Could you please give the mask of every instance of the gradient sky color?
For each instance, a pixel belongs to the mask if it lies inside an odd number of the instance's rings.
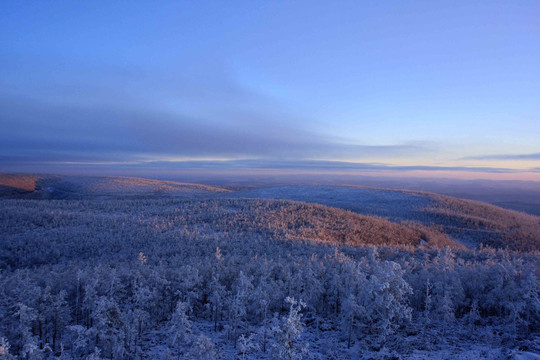
[[[289,171],[383,173],[540,180],[540,1],[398,1],[228,1],[224,2],[98,1],[14,1],[2,4],[0,14],[0,171],[55,171],[114,169],[114,166],[175,172],[179,169],[267,169]]]

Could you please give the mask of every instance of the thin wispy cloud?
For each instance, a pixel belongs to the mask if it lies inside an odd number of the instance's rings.
[[[540,160],[540,151],[539,153],[519,154],[502,154],[486,155],[470,156],[462,158],[462,160]]]
[[[390,165],[382,163],[358,163],[338,161],[302,160],[283,161],[258,159],[247,159],[243,160],[214,160],[142,161],[61,161],[28,162],[28,165],[37,166],[47,164],[57,167],[63,171],[71,169],[83,169],[104,170],[107,174],[116,169],[131,170],[138,174],[146,174],[154,172],[161,173],[165,172],[188,171],[194,173],[205,171],[213,171],[218,172],[222,171],[247,173],[255,171],[275,171],[279,173],[293,173],[297,172],[326,174],[337,173],[349,174],[376,173],[399,174],[415,172],[436,173],[434,172],[458,173],[515,174],[531,172],[539,172],[540,168],[519,170],[510,168],[498,167],[437,166],[406,166]],[[10,163],[9,158],[6,164]]]

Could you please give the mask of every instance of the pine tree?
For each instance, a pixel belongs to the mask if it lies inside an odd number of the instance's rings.
[[[424,298],[424,309],[423,316],[426,327],[427,326],[429,325],[431,321],[432,299],[432,293],[433,285],[430,281],[429,278],[426,283],[426,288]]]
[[[243,334],[239,337],[238,342],[238,351],[241,356],[241,360],[245,360],[246,356],[246,355],[259,350],[260,348],[255,340],[254,335],[255,334],[253,334],[248,337],[247,337]]]
[[[32,332],[32,323],[36,320],[37,316],[35,310],[22,303],[18,303],[15,315],[16,315],[18,320],[17,333],[19,338],[20,354],[27,360],[35,359],[39,356],[40,352],[37,339]]]
[[[284,301],[290,305],[288,315],[282,318],[278,324],[275,324],[273,330],[275,338],[275,342],[272,347],[273,351],[273,358],[281,360],[299,360],[304,358],[308,353],[308,344],[301,342],[300,338],[305,325],[302,320],[302,315],[300,311],[307,306],[304,302],[295,300],[294,298],[288,297]]]
[[[52,304],[53,316],[52,322],[53,326],[53,337],[52,350],[56,352],[58,341],[62,342],[63,330],[67,324],[71,321],[70,307],[66,299],[67,295],[66,291],[62,290],[55,296]]]
[[[244,319],[247,314],[247,305],[249,297],[253,290],[253,286],[250,279],[241,270],[236,282],[236,291],[229,304],[229,324],[228,324],[230,332],[229,337],[235,341],[235,347],[237,337],[238,329],[242,326]]]
[[[191,349],[190,353],[192,360],[217,360],[217,352],[213,343],[212,340],[203,334],[201,334],[194,343]]]
[[[446,336],[447,330],[449,326],[453,323],[455,319],[454,306],[449,291],[445,291],[440,305],[440,313],[442,314],[443,328],[443,336]]]
[[[87,329],[83,326],[79,325],[71,325],[66,328],[67,332],[68,331],[71,342],[70,348],[71,350],[71,357],[75,359],[79,359],[85,354],[87,353],[89,341]]]
[[[8,341],[4,337],[0,337],[0,360],[14,360],[15,358],[14,356],[10,354],[9,349],[10,351],[10,346]]]
[[[169,323],[169,327],[171,335],[171,343],[173,347],[177,347],[181,344],[185,342],[189,342],[192,335],[192,323],[189,319],[187,314],[189,310],[188,304],[184,302],[178,301],[176,305],[175,310]]]
[[[474,332],[476,330],[476,326],[480,319],[480,316],[478,304],[478,300],[474,299],[471,305],[470,311],[469,312],[466,316],[466,320],[471,327]]]
[[[342,311],[342,320],[343,326],[347,334],[347,348],[350,348],[353,334],[357,317],[359,317],[363,311],[363,306],[358,303],[358,298],[354,294],[350,294],[346,299],[343,304]]]
[[[225,286],[221,285],[217,276],[213,275],[211,280],[209,284],[209,288],[210,292],[209,298],[211,305],[211,309],[212,317],[214,324],[214,331],[217,331],[219,314],[221,310],[224,294],[225,296]]]
[[[411,320],[411,314],[412,310],[407,303],[407,297],[412,293],[412,289],[403,278],[403,272],[399,264],[390,261],[386,261],[379,264],[372,264],[373,268],[367,284],[363,296],[362,304],[365,310],[364,317],[367,321],[372,331],[380,335],[381,342],[390,334],[391,334],[400,322]]]

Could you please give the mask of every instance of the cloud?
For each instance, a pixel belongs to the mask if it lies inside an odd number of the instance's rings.
[[[376,172],[400,173],[420,171],[429,172],[460,172],[502,174],[513,174],[525,172],[534,172],[536,169],[524,170],[519,170],[507,168],[487,167],[441,166],[399,166],[380,163],[358,163],[338,161],[303,160],[280,160],[248,159],[246,160],[198,160],[164,161],[116,162],[104,162],[100,163],[90,162],[68,162],[56,163],[57,166],[75,169],[79,168],[98,169],[130,170],[135,172],[146,173],[167,171],[171,172],[180,171],[196,172],[205,171],[226,171],[241,172],[264,171],[269,170],[286,173],[304,172],[309,173],[351,173],[349,174]]]
[[[381,163],[363,163],[339,161],[300,160],[296,161],[272,161],[250,160],[235,160],[237,161],[206,162],[206,166],[226,166],[238,168],[252,168],[282,170],[293,169],[298,170],[321,171],[418,171],[455,171],[478,172],[501,173],[507,173],[518,172],[517,170],[505,168],[484,167],[442,166],[404,166],[392,165]],[[187,167],[191,166],[190,162],[178,162],[177,165],[181,167]],[[196,167],[203,164],[192,164]]]
[[[531,153],[529,154],[501,154],[489,155],[471,156],[465,157],[460,160],[540,160],[540,153]]]
[[[256,159],[249,164],[255,168],[260,160],[351,159],[376,161],[391,158],[416,158],[435,153],[432,144],[413,143],[368,145],[316,132],[317,123],[299,116],[282,101],[242,85],[231,70],[224,64],[193,59],[184,61],[166,72],[156,69],[137,69],[129,67],[104,66],[63,61],[60,67],[55,59],[45,59],[38,64],[24,59],[4,59],[0,95],[0,165],[45,165],[104,166],[108,164],[142,166],[143,161],[186,159]],[[164,162],[160,165],[174,166],[172,162]]]
[[[155,111],[110,106],[51,104],[28,99],[3,97],[0,101],[0,125],[3,129],[0,135],[0,148],[5,161],[60,162],[126,162],[147,159],[179,158],[208,158],[231,159],[247,158],[268,159],[295,159],[316,158],[325,159],[348,158],[377,158],[415,156],[431,150],[420,144],[383,145],[377,146],[350,144],[338,139],[311,132],[286,119],[276,119],[255,113],[237,111],[240,115],[229,119],[201,118]]]

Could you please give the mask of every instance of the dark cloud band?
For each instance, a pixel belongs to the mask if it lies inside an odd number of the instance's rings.
[[[183,158],[233,158],[290,159],[321,158],[325,159],[409,157],[432,151],[424,146],[412,144],[370,146],[345,143],[337,139],[304,130],[281,119],[272,119],[252,114],[249,121],[232,119],[199,119],[186,116],[166,114],[158,112],[129,110],[120,108],[92,106],[54,105],[27,100],[0,98],[0,106],[3,110],[0,119],[3,131],[0,137],[0,150],[5,157],[16,159],[49,162],[86,161],[132,161],[144,158],[157,159],[168,157]]]

